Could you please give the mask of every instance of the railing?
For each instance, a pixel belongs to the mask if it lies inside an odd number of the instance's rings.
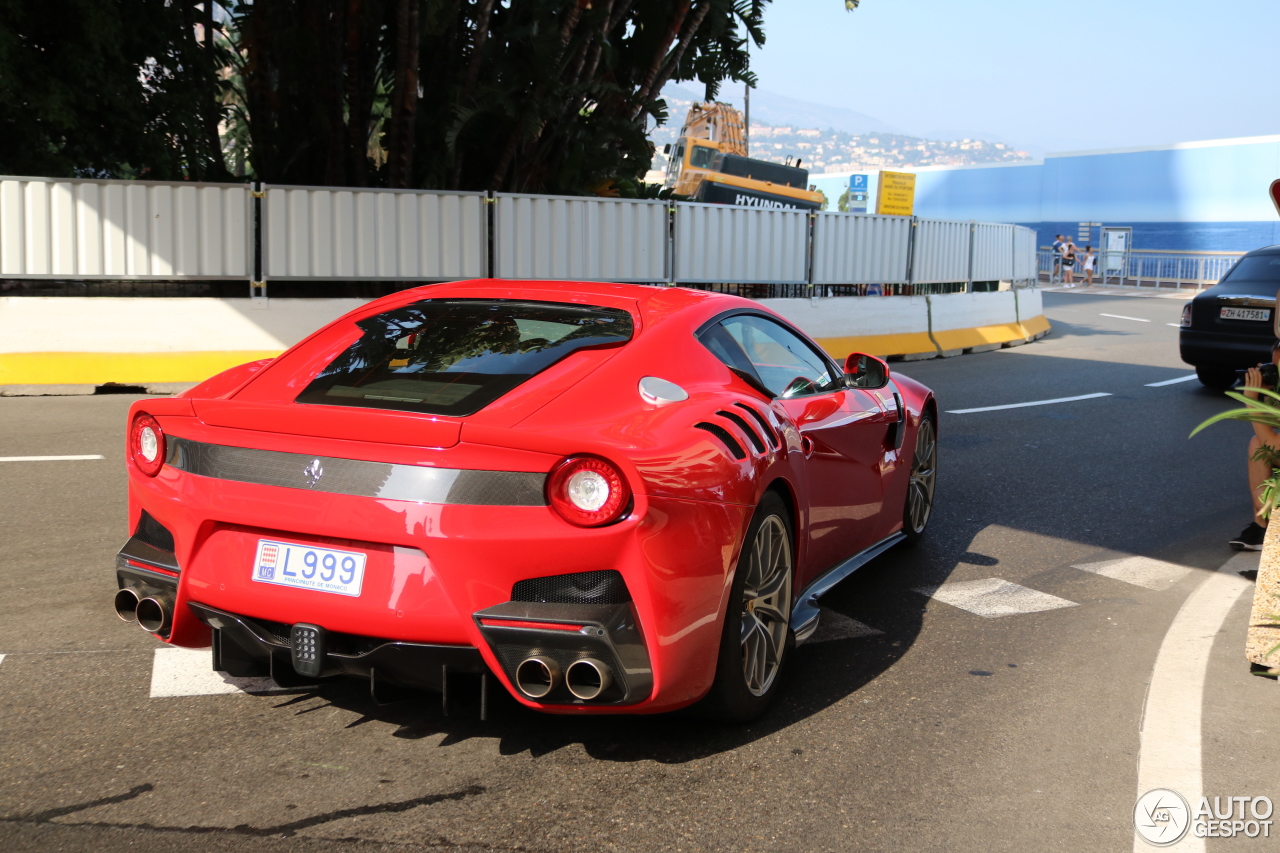
[[[425,282],[492,276],[521,279],[618,281],[724,290],[758,298],[938,294],[997,289],[1003,281],[1015,286],[1034,283],[1034,231],[1006,224],[751,208],[683,202],[400,190],[0,177],[0,290],[10,295],[226,295],[237,279],[254,297],[266,297],[268,280],[295,296],[367,296]]]
[[[1169,288],[1203,289],[1217,283],[1245,252],[1196,252],[1141,250],[1132,250],[1117,269],[1102,270],[1103,256],[1098,252],[1093,278],[1093,285]],[[1055,253],[1042,246],[1037,253],[1038,278],[1041,282],[1053,284],[1064,282],[1063,270],[1056,262]],[[1077,253],[1077,262],[1071,269],[1075,285],[1086,282],[1083,267]]]

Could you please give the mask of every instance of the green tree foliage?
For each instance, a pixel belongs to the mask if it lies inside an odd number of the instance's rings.
[[[745,39],[761,43],[764,0],[312,0],[256,0],[235,6],[235,25],[241,50],[242,118],[250,133],[255,174],[280,183],[585,193],[611,181],[626,187],[643,175],[652,157],[645,124],[667,118],[659,92],[668,80],[699,80],[712,98],[724,80],[751,81]]]
[[[189,0],[0,0],[0,174],[72,176],[227,179],[218,130],[222,112],[222,85],[216,73],[225,63],[226,45],[216,45],[212,28],[197,28],[213,11]],[[210,34],[203,42],[197,33]]]

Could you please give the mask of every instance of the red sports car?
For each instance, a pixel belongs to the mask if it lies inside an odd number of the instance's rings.
[[[376,700],[410,688],[448,692],[451,679],[470,672],[484,691],[493,677],[527,707],[555,713],[659,712],[698,702],[725,719],[748,720],[765,711],[792,650],[818,627],[818,598],[846,575],[895,544],[924,534],[934,498],[937,411],[932,392],[868,355],[851,354],[842,369],[805,335],[758,303],[724,294],[646,286],[482,280],[420,287],[374,301],[328,325],[277,358],[233,368],[174,398],[140,400],[131,408],[128,449],[130,537],[117,558],[117,613],[175,646],[212,647],[213,667],[234,676],[268,675],[285,687],[345,674],[368,678]]]

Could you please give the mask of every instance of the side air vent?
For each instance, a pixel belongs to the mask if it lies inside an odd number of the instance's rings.
[[[767,447],[756,433],[740,415],[725,411],[717,411],[716,414],[723,417],[737,425],[745,434],[757,453],[763,454]]]
[[[737,401],[734,405],[748,413],[759,425],[763,433],[774,448],[778,448],[782,445],[775,431],[764,416],[757,411],[754,407]]]
[[[617,570],[599,570],[521,580],[513,585],[511,596],[511,601],[569,604],[623,604],[632,600],[624,580]]]
[[[698,422],[695,427],[706,431],[718,438],[728,449],[733,457],[740,460],[745,458],[746,454],[744,450],[737,440],[725,429],[715,424],[704,422]]]
[[[138,539],[147,544],[164,551],[173,552],[175,548],[173,536],[169,530],[143,510],[134,536]]]

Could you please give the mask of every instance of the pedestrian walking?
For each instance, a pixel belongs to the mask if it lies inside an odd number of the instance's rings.
[[[1092,286],[1094,270],[1096,262],[1096,256],[1091,245],[1087,245],[1081,261],[1084,274],[1086,278],[1085,282],[1085,286]]]
[[[1064,235],[1059,234],[1055,236],[1055,240],[1052,245],[1053,261],[1053,267],[1051,275],[1050,283],[1054,283],[1060,280],[1061,276],[1062,248],[1065,240]]]

